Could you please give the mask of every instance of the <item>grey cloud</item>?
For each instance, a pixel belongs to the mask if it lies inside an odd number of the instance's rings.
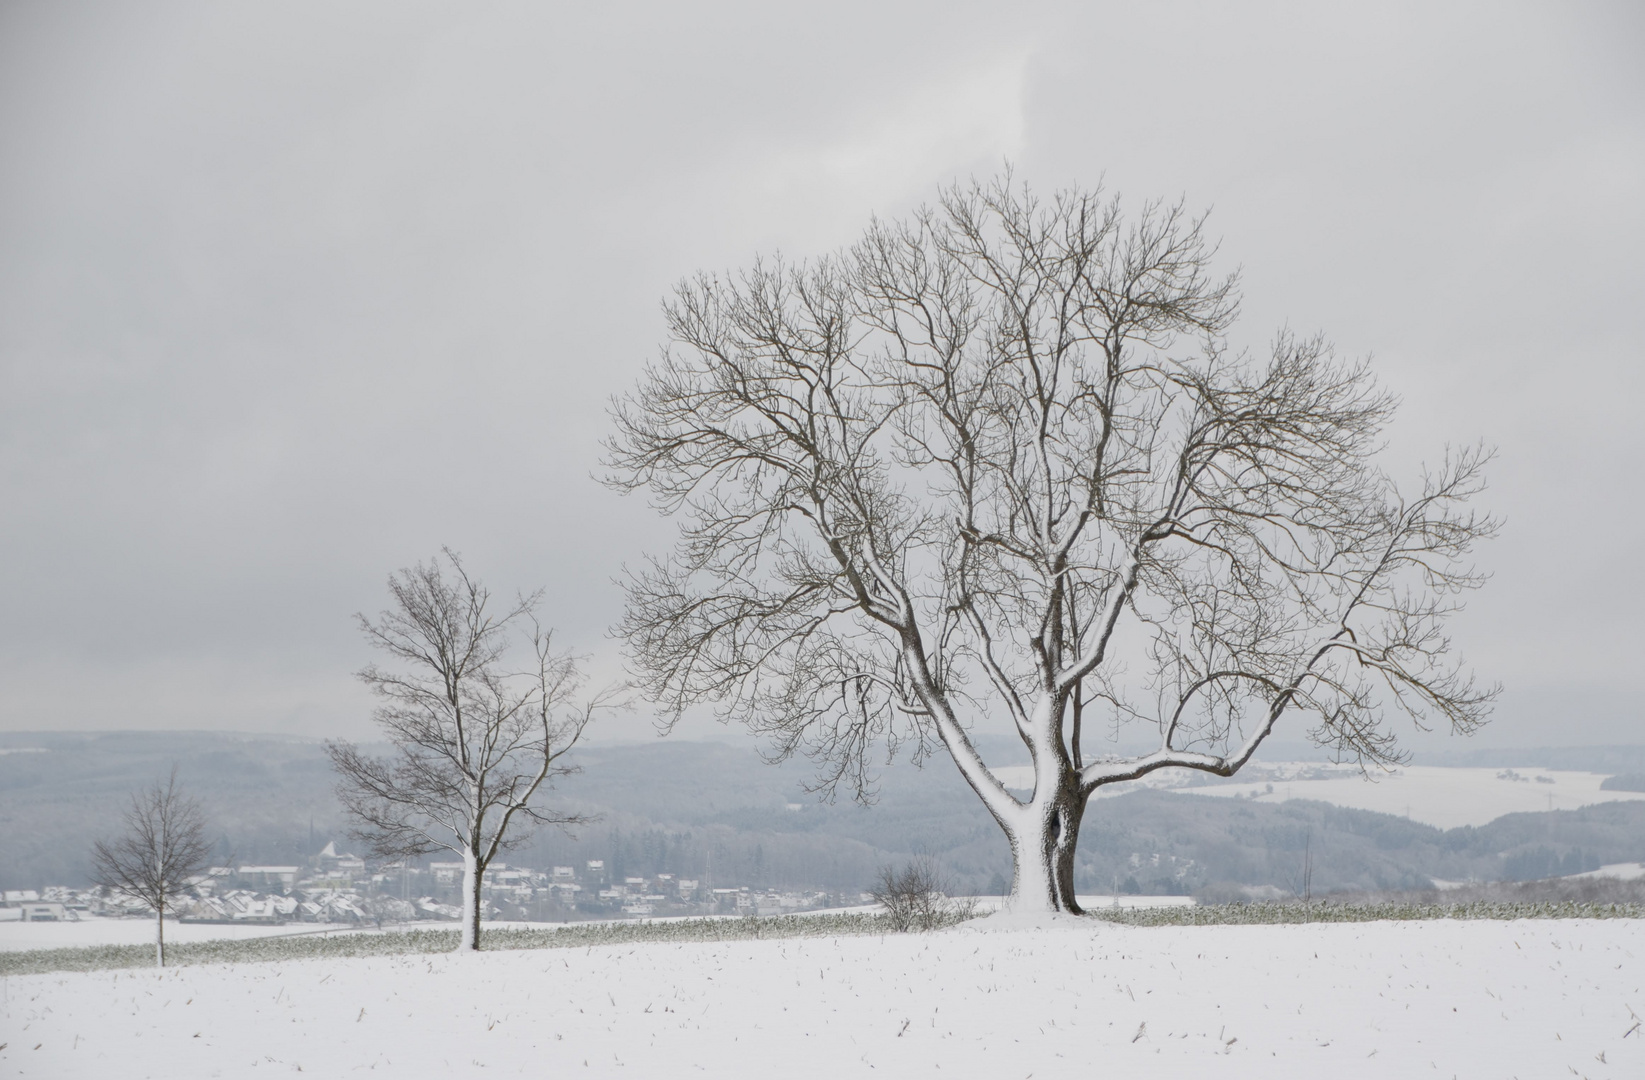
[[[1628,7],[1178,7],[831,5],[660,5],[569,15],[543,6],[7,6],[0,15],[0,396],[1,578],[9,616],[0,632],[0,724],[8,728],[182,726],[359,734],[368,704],[348,676],[365,658],[347,615],[380,606],[385,574],[451,543],[494,585],[548,586],[550,622],[614,674],[612,574],[669,535],[642,505],[594,484],[605,399],[629,382],[660,340],[657,301],[676,277],[779,248],[798,256],[847,243],[872,214],[901,214],[953,177],[992,170],[1007,153],[1039,188],[1102,177],[1132,199],[1180,194],[1205,207],[1248,283],[1246,334],[1258,345],[1279,325],[1325,330],[1349,353],[1375,353],[1386,382],[1407,401],[1390,460],[1407,473],[1450,441],[1489,440],[1503,447],[1489,503],[1509,524],[1486,558],[1497,577],[1457,629],[1483,674],[1508,682],[1504,732],[1558,742],[1585,741],[1551,705],[1566,690],[1617,703],[1638,691],[1640,371],[1634,311],[1643,284],[1645,149],[1640,18]],[[1591,705],[1593,738],[1637,722],[1626,706]]]

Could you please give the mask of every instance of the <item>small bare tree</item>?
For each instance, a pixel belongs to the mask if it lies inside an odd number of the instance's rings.
[[[888,915],[895,931],[931,930],[971,917],[975,910],[975,899],[956,900],[947,895],[953,885],[942,874],[935,860],[928,856],[920,856],[906,863],[900,870],[892,866],[882,867],[870,894]]]
[[[395,605],[375,619],[356,616],[367,639],[396,662],[392,670],[370,665],[358,675],[383,702],[374,718],[396,750],[389,758],[370,757],[345,740],[326,743],[339,777],[338,796],[359,826],[351,833],[380,858],[405,859],[445,849],[458,854],[464,865],[461,950],[479,950],[482,877],[497,853],[525,840],[534,824],[575,824],[579,817],[546,809],[534,801],[555,779],[576,770],[562,761],[610,694],[574,701],[584,679],[576,656],[553,650],[551,636],[534,619],[541,592],[518,598],[504,610],[494,610],[490,592],[466,573],[457,554],[443,551],[452,576],[448,581],[438,559],[391,575],[389,586]],[[508,665],[507,654],[522,636],[530,643],[529,665],[517,670]]]
[[[1311,717],[1313,739],[1365,764],[1400,760],[1389,710],[1466,733],[1484,721],[1492,695],[1458,668],[1444,626],[1465,592],[1483,582],[1466,560],[1495,523],[1468,511],[1489,453],[1453,451],[1408,494],[1374,465],[1393,405],[1362,362],[1338,360],[1323,340],[1280,334],[1265,357],[1230,348],[1238,281],[1209,273],[1213,248],[1181,206],[1146,205],[1130,217],[1099,192],[1065,191],[1044,203],[1006,178],[952,189],[907,222],[876,222],[853,249],[800,266],[761,262],[742,274],[688,279],[665,307],[671,344],[615,412],[611,484],[646,492],[683,522],[676,552],[631,575],[622,632],[646,691],[672,715],[703,702],[823,764],[820,783],[870,790],[872,755],[909,743],[916,761],[940,744],[1006,834],[1014,856],[1013,902],[1020,910],[1077,911],[1073,872],[1080,822],[1095,789],[1173,767],[1231,776],[1288,713]],[[988,723],[1019,737],[1033,765],[1033,792],[1019,799],[981,757],[971,732]],[[1092,754],[1092,734],[1145,729],[1156,749],[1126,758]]]
[[[175,767],[162,787],[158,781],[144,791],[133,794],[124,818],[126,830],[117,840],[95,842],[93,852],[95,881],[101,886],[137,899],[154,910],[156,917],[156,961],[159,968],[165,965],[164,912],[183,893],[190,880],[205,867],[212,846],[205,837],[206,823],[199,802],[177,790]]]

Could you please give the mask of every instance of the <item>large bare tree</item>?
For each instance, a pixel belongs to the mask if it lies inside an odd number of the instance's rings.
[[[563,760],[609,695],[575,700],[583,679],[577,657],[553,649],[552,638],[535,620],[540,591],[497,609],[487,588],[469,576],[456,553],[443,551],[450,578],[438,559],[398,572],[388,579],[394,605],[374,619],[356,616],[367,639],[395,662],[391,668],[370,665],[358,675],[382,701],[374,719],[395,749],[390,758],[369,757],[348,741],[327,742],[339,778],[338,797],[359,826],[353,832],[375,856],[401,859],[449,849],[464,862],[461,950],[479,950],[482,876],[496,855],[526,838],[533,824],[575,824],[578,816],[546,809],[537,799],[554,780],[575,770]],[[523,644],[531,650],[524,668],[510,666],[510,647]]]
[[[775,260],[729,276],[699,276],[681,283],[665,308],[671,341],[632,393],[616,402],[610,483],[650,493],[661,510],[681,518],[679,547],[629,576],[623,632],[644,689],[673,716],[703,702],[823,764],[822,783],[867,789],[874,755],[908,743],[917,759],[940,743],[1010,840],[1019,909],[1077,912],[1072,871],[1081,820],[1094,790],[1173,766],[1227,776],[1241,768],[1288,712],[1307,717],[1313,739],[1365,764],[1399,761],[1390,711],[1466,733],[1484,721],[1492,694],[1459,669],[1443,626],[1465,592],[1483,581],[1466,560],[1494,523],[1469,511],[1488,453],[1453,449],[1408,492],[1374,464],[1394,404],[1362,362],[1338,359],[1323,340],[1281,333],[1260,356],[1230,347],[1238,280],[1211,274],[1212,245],[1181,205],[1149,204],[1129,215],[1098,191],[1067,190],[1044,202],[1006,177],[953,189],[905,222],[875,222],[851,250],[794,267]],[[1017,735],[1033,763],[1033,792],[1019,798],[984,761],[972,737],[989,726]],[[1094,734],[1115,744],[1144,730],[1155,748],[1126,758],[1093,753]]]
[[[113,841],[96,841],[93,850],[94,877],[98,884],[141,901],[154,910],[156,917],[156,961],[159,968],[165,965],[164,912],[184,892],[190,880],[205,867],[212,845],[207,839],[205,816],[198,802],[178,789],[174,767],[164,785],[157,781],[146,790],[134,794],[124,815],[125,833]]]

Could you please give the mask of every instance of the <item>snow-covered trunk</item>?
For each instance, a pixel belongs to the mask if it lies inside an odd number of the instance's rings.
[[[1074,858],[1086,797],[1080,790],[1079,778],[1061,745],[1061,737],[1049,704],[1042,704],[1032,717],[1033,737],[1030,747],[1035,773],[1035,790],[1031,799],[1005,828],[1015,857],[1012,910],[1027,912],[1079,912],[1073,884]]]
[[[471,849],[466,849],[462,852],[464,867],[462,924],[459,951],[479,951],[481,875],[477,857]]]
[[[163,904],[156,909],[157,920],[156,933],[156,958],[158,967],[164,967],[164,908]]]
[[[1007,829],[1015,861],[1012,908],[1017,911],[1079,913],[1073,883],[1074,861],[1079,827],[1085,802],[1076,785],[1052,782],[1044,798],[1037,797],[1024,807],[1016,830]]]

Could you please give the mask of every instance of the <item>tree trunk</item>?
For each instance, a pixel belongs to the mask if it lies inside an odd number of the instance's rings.
[[[1088,798],[1076,789],[1066,793],[1062,809],[1063,828],[1055,846],[1054,875],[1061,910],[1076,914],[1083,914],[1075,896],[1074,880],[1075,858],[1079,833]]]
[[[1013,911],[1081,914],[1075,895],[1073,878],[1075,849],[1084,800],[1075,795],[1058,799],[1047,806],[1031,804],[1025,808],[1022,824],[1015,835],[1007,834],[1012,844],[1015,866],[1010,906]]]
[[[463,908],[461,934],[459,951],[479,951],[482,873],[476,855],[471,851],[464,851]]]
[[[1013,852],[1014,872],[1010,910],[1022,912],[1082,914],[1074,890],[1074,862],[1079,830],[1088,796],[1080,792],[1077,774],[1056,750],[1035,748],[1035,794],[1018,817],[1015,827],[1005,826]]]
[[[164,911],[163,904],[156,908],[157,920],[156,949],[157,967],[163,968],[165,964],[164,947]]]
[[[1053,913],[1059,911],[1060,890],[1056,887],[1053,865],[1046,857],[1044,828],[1032,828],[1034,822],[1025,819],[1022,829],[1015,835],[1008,834],[1013,849],[1014,871],[1011,895],[1007,906],[1014,912],[1035,913]]]

